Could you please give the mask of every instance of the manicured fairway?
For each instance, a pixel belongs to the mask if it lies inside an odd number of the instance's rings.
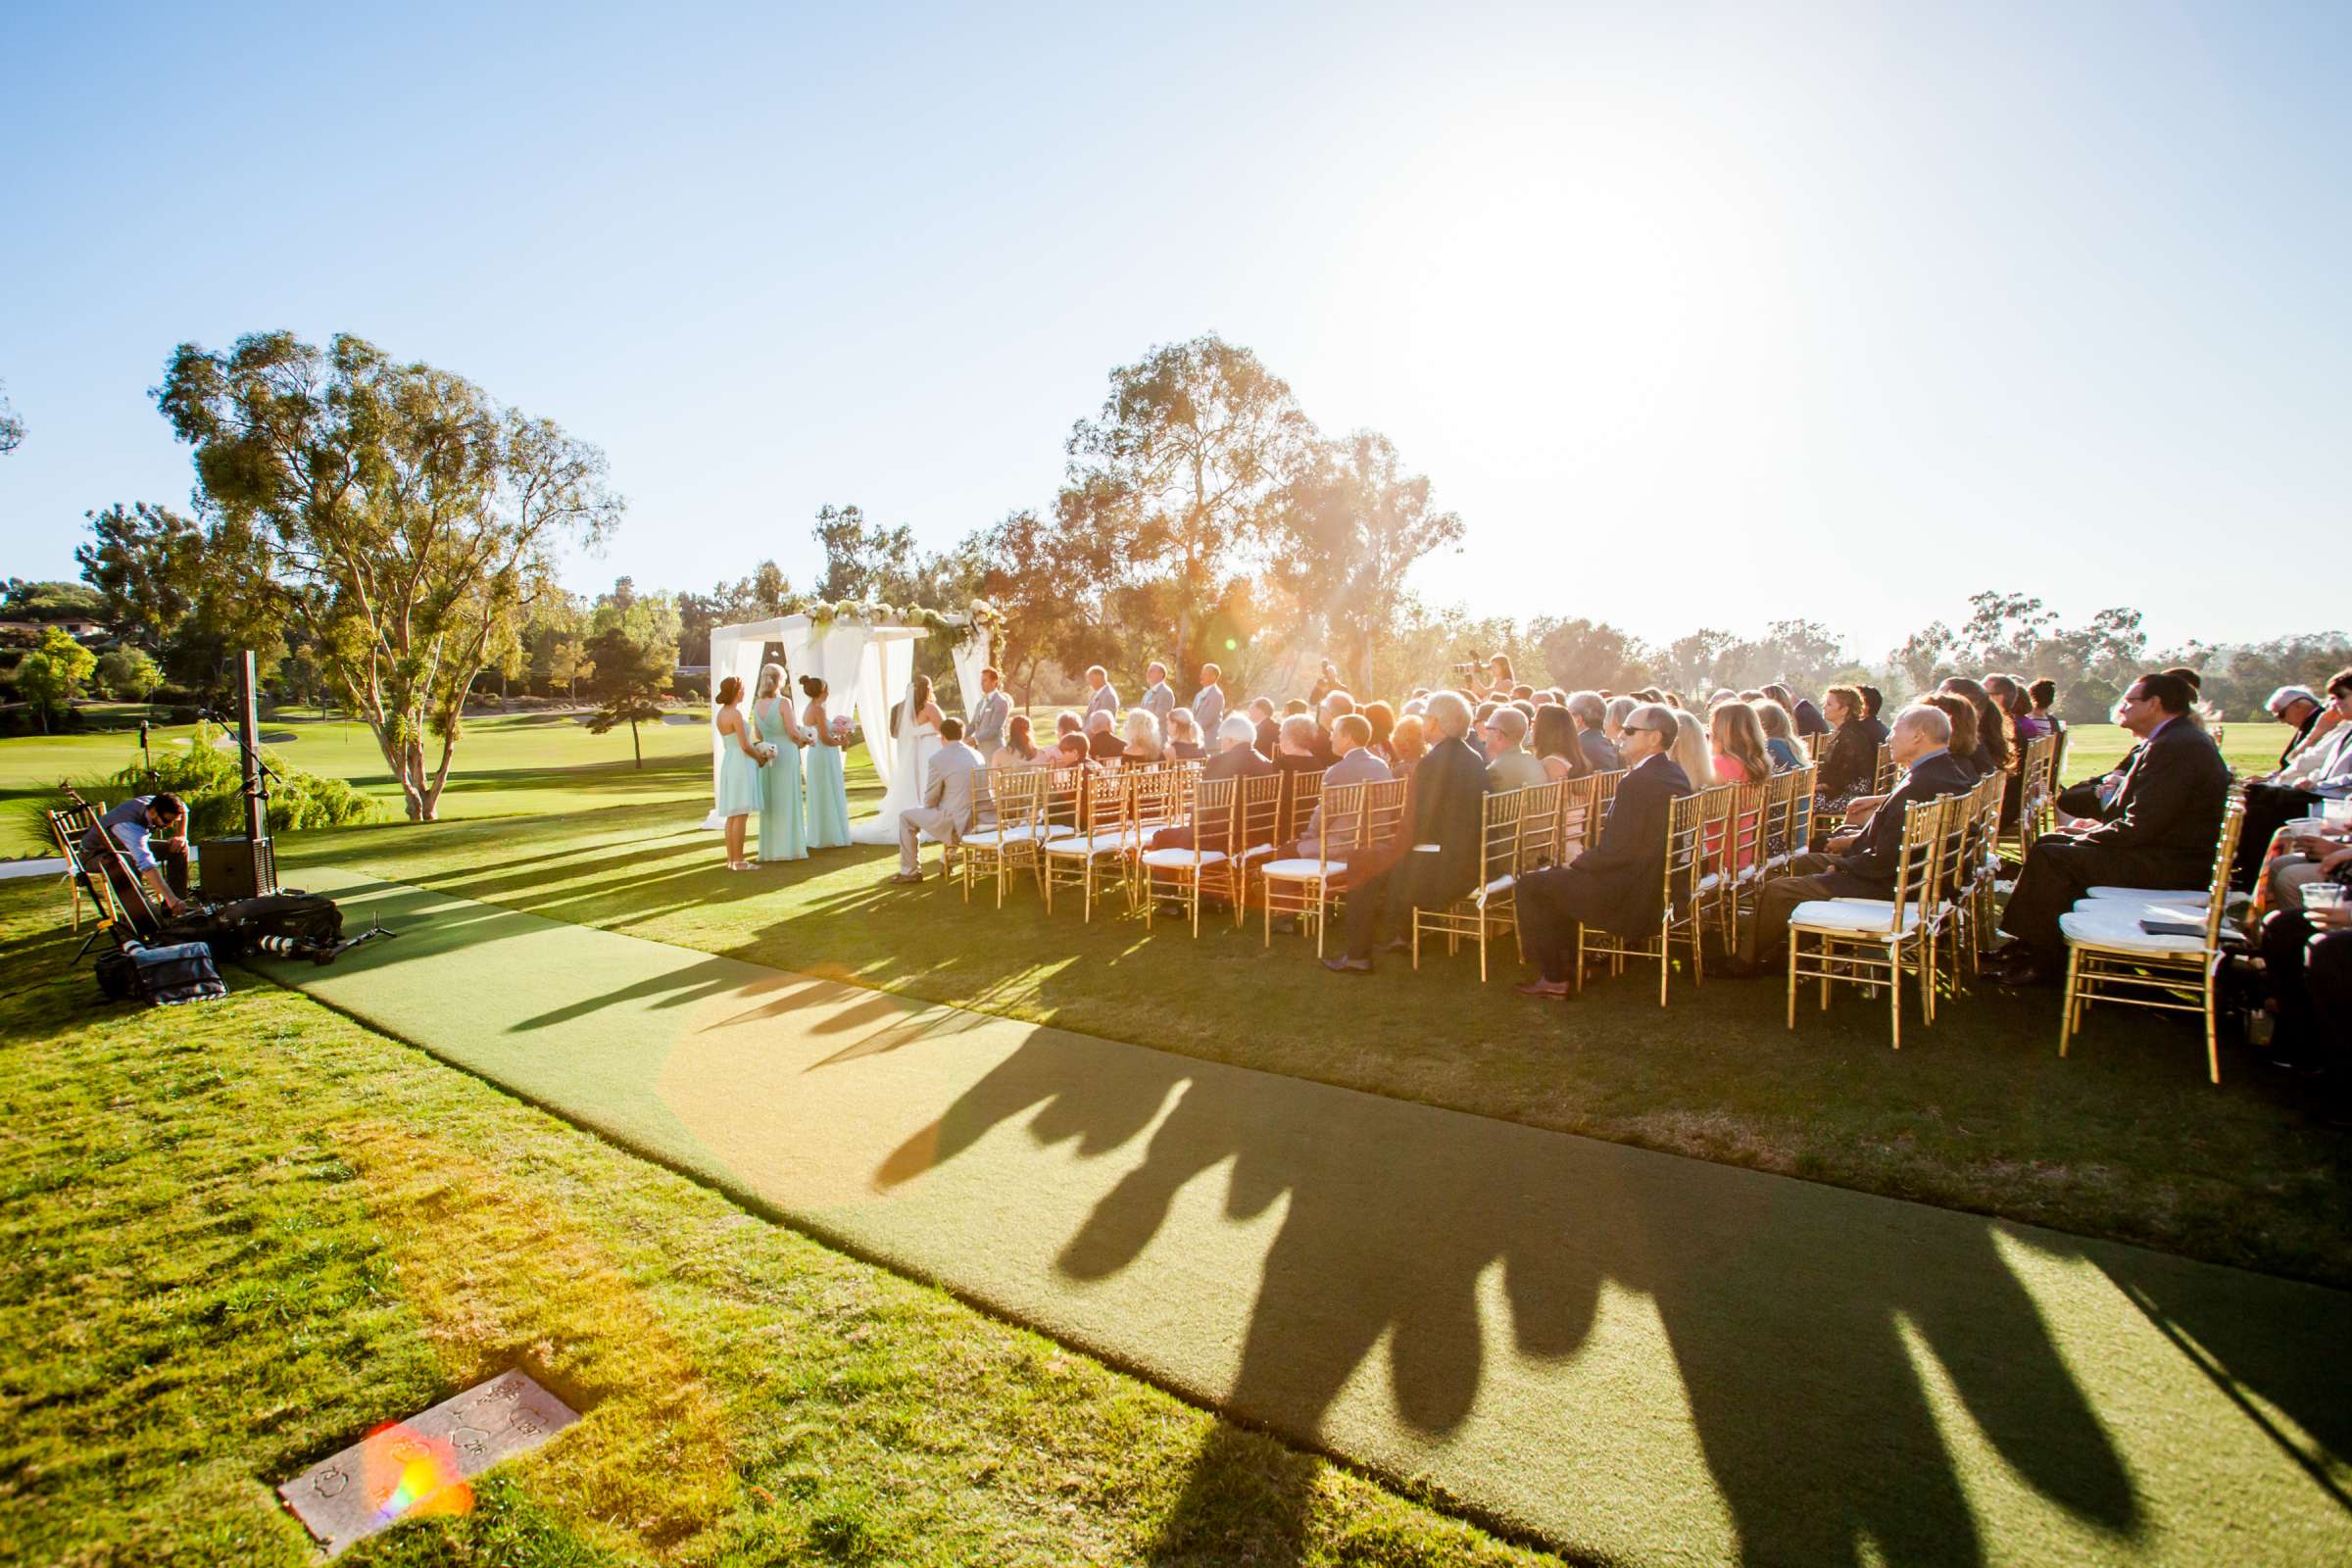
[[[2266,1277],[1406,1103],[954,1009],[920,1008],[867,991],[356,877],[328,884],[409,932],[325,969],[271,964],[279,979],[792,1220],[1291,1437],[1435,1487],[1487,1517],[1581,1557],[1689,1563],[1836,1561],[1873,1544],[1892,1561],[2213,1562],[2256,1539],[2269,1563],[2334,1562],[2352,1547],[2340,1488],[2352,1478],[2352,1371],[2336,1351],[2352,1296]]]

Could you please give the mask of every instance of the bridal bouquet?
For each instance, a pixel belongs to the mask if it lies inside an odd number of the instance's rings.
[[[835,716],[831,721],[831,729],[838,742],[846,743],[852,728],[852,720],[848,715]]]
[[[756,749],[762,761],[773,761],[779,753],[779,747],[773,743],[762,742],[758,744]]]

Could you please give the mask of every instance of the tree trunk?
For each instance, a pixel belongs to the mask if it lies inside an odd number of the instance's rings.
[[[637,720],[631,719],[631,725],[633,749],[635,756],[635,760],[634,764],[637,769],[642,769],[642,750],[638,724]]]

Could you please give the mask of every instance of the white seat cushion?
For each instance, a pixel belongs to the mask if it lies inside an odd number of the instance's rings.
[[[1491,898],[1510,889],[1515,885],[1516,874],[1506,873],[1486,884],[1484,891],[1487,896]]]
[[[1173,868],[1212,865],[1223,862],[1227,858],[1224,852],[1203,851],[1182,848],[1168,848],[1145,852],[1141,858],[1146,866]]]
[[[2148,904],[2175,905],[2202,908],[2209,903],[2207,889],[2163,890],[2109,886],[2095,886],[2087,890],[2086,897],[2091,900],[2130,900]]]
[[[2061,915],[2061,933],[2071,942],[2082,942],[2104,947],[2153,954],[2197,954],[2206,950],[2202,935],[2194,937],[2150,934],[2140,929],[2138,919],[2132,916],[2118,918],[2074,912]]]
[[[1104,831],[1083,838],[1071,837],[1051,842],[1046,847],[1049,855],[1066,858],[1077,858],[1115,853],[1128,841],[1126,835],[1116,831]]]
[[[1245,860],[1252,860],[1272,855],[1277,847],[1270,843],[1246,847],[1240,858]]]
[[[1029,825],[1007,829],[989,828],[966,833],[960,838],[963,844],[979,848],[991,848],[1004,845],[1032,842],[1037,836],[1037,830]]]
[[[2207,913],[2207,906],[2085,898],[2077,902],[2072,912],[2082,915],[2090,923],[2135,927],[2140,920],[2202,923]]]
[[[1891,931],[1893,908],[1891,901],[1845,900],[1808,901],[1797,906],[1790,915],[1790,926],[1815,930],[1886,935]],[[1917,930],[1922,911],[1915,903],[1904,908],[1902,929],[1906,932]]]
[[[1299,858],[1273,860],[1258,869],[1266,879],[1283,880],[1315,881],[1324,878],[1326,867],[1323,861]]]

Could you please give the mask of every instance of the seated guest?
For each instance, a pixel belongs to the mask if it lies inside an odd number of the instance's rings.
[[[1317,730],[1315,747],[1316,755],[1326,767],[1337,759],[1338,753],[1332,738],[1332,728],[1339,717],[1355,712],[1356,706],[1351,694],[1343,689],[1334,689],[1325,693],[1316,704]]]
[[[1619,722],[1634,705],[1630,699],[1604,700],[1597,691],[1578,691],[1567,698],[1565,706],[1576,725],[1578,745],[1591,771],[1613,773],[1623,766],[1609,732],[1613,710]],[[1617,703],[1624,703],[1623,710],[1617,709]]]
[[[2032,717],[2041,726],[2043,733],[2056,734],[2063,728],[2053,712],[2057,692],[2055,682],[2047,677],[2039,677],[2030,682],[2026,688]]]
[[[1752,706],[1763,734],[1765,750],[1775,772],[1798,768],[1804,764],[1804,755],[1793,739],[1791,714],[1778,702],[1768,697]]]
[[[1169,737],[1165,750],[1170,759],[1180,760],[1196,760],[1205,758],[1206,750],[1200,740],[1199,730],[1192,710],[1187,708],[1179,708],[1171,710],[1167,720]]]
[[[1574,719],[1566,706],[1547,706],[1537,710],[1531,749],[1544,770],[1545,782],[1558,782],[1585,776],[1595,771],[1582,748]]]
[[[1140,707],[1129,710],[1126,716],[1122,746],[1116,754],[1126,765],[1139,767],[1159,763],[1164,755],[1158,718],[1151,709]]]
[[[2352,848],[2342,848],[2328,858],[2327,876],[2348,902],[2318,908],[2278,909],[2265,917],[2261,933],[2264,975],[2278,1018],[2272,1054],[2280,1064],[2320,1074],[2320,1091],[2314,1119],[2338,1130],[2352,1126],[2352,1061],[2345,1042],[2352,1039]]]
[[[1955,760],[1967,767],[1975,778],[1981,778],[1990,771],[1978,730],[1979,717],[1975,704],[1959,693],[1939,691],[1923,697],[1922,701],[1944,711],[1952,724],[1952,740],[1949,748]]]
[[[1395,758],[1390,743],[1396,720],[1395,711],[1388,703],[1376,700],[1361,706],[1358,710],[1367,720],[1371,733],[1369,749],[1394,769]]]
[[[1255,746],[1261,754],[1272,757],[1278,749],[1278,731],[1275,706],[1271,700],[1261,696],[1250,701],[1248,710],[1255,731]]]
[[[1241,780],[1273,773],[1274,763],[1254,748],[1255,727],[1249,718],[1237,713],[1225,719],[1217,732],[1219,751],[1203,764],[1201,780],[1235,779]],[[1198,848],[1207,851],[1227,851],[1232,817],[1226,816],[1204,823],[1197,813],[1192,822],[1155,831],[1150,849]]]
[[[1303,715],[1312,714],[1314,705],[1304,699],[1293,698],[1286,701],[1283,707],[1283,716]]]
[[[1543,764],[1524,748],[1528,727],[1528,717],[1514,705],[1497,707],[1487,721],[1485,733],[1488,767],[1488,792],[1498,793],[1544,784],[1548,779]]]
[[[177,795],[167,792],[129,798],[102,814],[82,838],[83,864],[102,870],[126,909],[138,908],[134,879],[145,887],[170,914],[178,914],[186,907],[182,895],[186,888],[186,808]],[[101,839],[112,840],[120,855],[105,855]]]
[[[1671,756],[1671,746],[1683,727],[1674,712],[1661,705],[1647,704],[1633,709],[1623,724],[1620,748],[1628,767],[1597,841],[1565,865],[1541,868],[1519,878],[1515,897],[1525,951],[1539,968],[1539,979],[1518,988],[1525,995],[1557,998],[1569,996],[1578,926],[1591,925],[1628,939],[1653,934],[1662,914],[1663,878],[1672,802],[1692,792],[1692,781]]]
[[[1322,761],[1316,750],[1318,732],[1311,715],[1302,712],[1286,714],[1280,724],[1278,746],[1271,760],[1277,771],[1296,774],[1310,773],[1320,775],[1328,765]],[[1294,786],[1286,783],[1276,836],[1276,842],[1286,842],[1298,836],[1300,831]]]
[[[1425,720],[1421,712],[1410,712],[1399,718],[1392,731],[1390,742],[1393,770],[1402,773],[1414,766],[1426,753]]]
[[[1669,754],[1694,789],[1703,790],[1718,781],[1715,761],[1706,722],[1687,710],[1671,709],[1678,726],[1669,743]]]
[[[1126,743],[1115,731],[1113,715],[1106,710],[1095,710],[1086,715],[1087,746],[1090,756],[1099,760],[1115,761],[1124,755]]]
[[[1983,683],[1987,694],[2006,714],[2020,749],[2049,732],[2034,715],[2025,686],[2016,676],[1994,673],[1985,676]]]
[[[1830,726],[1822,710],[1807,698],[1792,698],[1789,687],[1776,682],[1763,688],[1765,697],[1778,703],[1789,712],[1795,738],[1828,733]]]
[[[1996,773],[2015,775],[2020,760],[2009,716],[1991,698],[1986,688],[1976,680],[1956,675],[1942,682],[1940,690],[1970,702],[1977,718],[1977,746],[1967,756],[1981,778]]]
[[[1532,708],[1535,690],[1531,685],[1523,682],[1513,685],[1509,695],[1509,701],[1528,703]]]
[[[1084,736],[1084,721],[1079,713],[1066,710],[1057,715],[1055,731],[1056,742],[1062,737],[1074,733]]]
[[[2314,883],[2331,879],[2333,869],[2344,861],[2341,853],[2352,839],[2344,830],[2324,830],[2318,833],[2297,834],[2281,848],[2280,853],[2269,860],[2262,875],[2267,883],[2268,907],[2283,910],[2300,910],[2305,906],[2304,890]]]
[[[1862,696],[1851,684],[1830,687],[1823,697],[1824,715],[1832,727],[1820,755],[1816,779],[1815,809],[1822,811],[1842,810],[1851,801],[1870,792],[1875,784],[1878,747],[1861,721],[1863,716]]]
[[[1370,727],[1360,713],[1343,714],[1335,721],[1332,738],[1338,758],[1323,773],[1323,794],[1296,842],[1277,852],[1278,858],[1317,858],[1327,838],[1335,849],[1350,848],[1355,829],[1355,817],[1345,812],[1327,816],[1325,807],[1330,791],[1343,786],[1390,781],[1395,776],[1368,746]]]
[[[1616,696],[1608,699],[1604,710],[1602,734],[1613,752],[1618,752],[1620,759],[1616,766],[1605,770],[1614,771],[1622,769],[1621,738],[1624,721],[1639,704],[1639,700],[1631,696]]]
[[[2277,829],[2290,819],[2318,812],[2324,800],[2352,796],[2352,673],[2350,667],[2333,675],[2327,688],[2335,722],[2316,744],[2307,745],[2271,778],[2248,783],[2245,794],[2246,805],[2233,880],[2239,887],[2252,887]]]
[[[972,828],[976,815],[978,776],[983,766],[980,756],[964,743],[962,721],[953,715],[939,720],[940,747],[926,763],[923,805],[899,812],[900,870],[891,882],[915,883],[923,880],[918,858],[920,838],[926,834],[943,845],[951,858],[963,835]]]
[[[1083,811],[1086,779],[1102,765],[1091,756],[1085,735],[1072,731],[1061,736],[1049,757],[1050,765],[1059,774],[1068,769],[1066,777],[1059,777],[1048,791],[1046,814],[1049,824],[1075,828]]]
[[[1482,817],[1487,765],[1467,744],[1472,710],[1456,693],[1438,693],[1430,698],[1427,713],[1439,736],[1415,766],[1411,783],[1412,816],[1409,849],[1394,866],[1351,887],[1346,904],[1346,954],[1326,960],[1326,967],[1343,972],[1370,973],[1372,952],[1383,923],[1408,919],[1415,907],[1444,907],[1476,885],[1482,864]]]
[[[1730,971],[1733,978],[1747,977],[1776,962],[1792,911],[1803,903],[1843,898],[1890,900],[1895,885],[1906,811],[1911,805],[1970,790],[1976,781],[1950,753],[1951,720],[1943,709],[1922,703],[1901,710],[1888,741],[1898,766],[1907,770],[1901,782],[1857,831],[1832,839],[1824,852],[1801,855],[1790,861],[1786,875],[1764,883],[1758,893],[1756,910],[1743,932],[1737,962]]]
[[[1714,769],[1711,781],[1716,784],[1761,784],[1775,771],[1755,709],[1745,702],[1735,701],[1716,706],[1709,714],[1708,739]]]
[[[2121,724],[2141,741],[2138,755],[2114,801],[2098,817],[2070,820],[2061,832],[2044,835],[2032,846],[1999,924],[2016,940],[1995,956],[1995,979],[2007,985],[2050,984],[2061,973],[2067,954],[2059,920],[2094,885],[2181,890],[2205,885],[2209,877],[2230,779],[2230,769],[2190,710],[2195,690],[2177,676],[2152,672],[2134,680],[2121,704]]]
[[[1487,730],[1494,714],[1502,705],[1494,701],[1479,702],[1473,709],[1473,722],[1466,741],[1484,760],[1491,757]]]
[[[989,767],[997,769],[1035,767],[1045,765],[1033,741],[1031,719],[1025,714],[1012,714],[1006,722],[1006,738],[990,759]]]
[[[2275,719],[2290,727],[2291,734],[2279,757],[2279,766],[2282,770],[2314,735],[2327,714],[2326,724],[2331,729],[2336,721],[2328,705],[2325,705],[2308,688],[2300,686],[2284,686],[2273,691],[2265,706]]]
[[[1888,729],[1880,716],[1885,699],[1879,688],[1866,684],[1855,687],[1863,700],[1862,722],[1875,747],[1886,744],[1888,740]]]

